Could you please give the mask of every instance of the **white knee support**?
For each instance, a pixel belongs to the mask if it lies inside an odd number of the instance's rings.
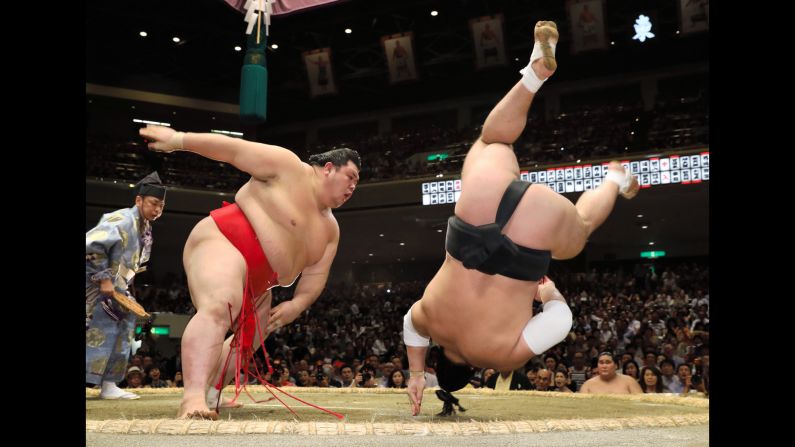
[[[551,300],[544,304],[542,313],[536,315],[528,322],[523,331],[522,336],[535,355],[539,355],[564,340],[568,334],[573,322],[572,313],[565,301],[557,300]]]
[[[427,347],[430,343],[430,338],[421,336],[414,327],[411,318],[411,312],[412,306],[404,316],[403,333],[404,343],[406,346],[419,347]]]

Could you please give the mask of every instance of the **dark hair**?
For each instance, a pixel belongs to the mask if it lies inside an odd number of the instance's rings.
[[[361,159],[357,151],[347,148],[342,148],[338,149],[334,149],[323,153],[311,155],[308,160],[310,165],[323,166],[328,162],[331,162],[334,166],[338,168],[344,165],[349,161],[353,162],[356,165],[357,169],[361,169]]]
[[[407,386],[406,379],[405,375],[401,369],[396,369],[388,376],[387,381],[387,388],[406,388]],[[396,385],[393,379],[394,375],[398,373],[400,373],[403,378],[403,380],[400,386]]]
[[[638,381],[644,393],[647,393],[647,386],[644,379],[645,373],[648,370],[652,371],[655,376],[657,377],[657,381],[655,387],[655,392],[660,393],[664,392],[663,388],[662,379],[662,374],[657,368],[648,366],[643,368],[639,376]]]
[[[659,365],[661,369],[664,364],[670,364],[672,368],[676,369],[674,368],[676,368],[675,362],[670,359],[667,358],[662,361],[661,361]]]
[[[608,351],[604,351],[600,353],[599,353],[596,359],[598,364],[598,358],[602,356],[609,356],[614,363],[618,364],[618,362],[615,355],[612,352]]]
[[[628,375],[627,372],[627,366],[630,364],[634,364],[636,371],[637,374],[640,375],[640,369],[636,361],[632,360],[628,360],[630,361],[625,362],[623,366],[622,367],[622,372],[624,375]]]

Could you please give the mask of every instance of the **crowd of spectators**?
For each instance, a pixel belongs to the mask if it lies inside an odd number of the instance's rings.
[[[595,373],[598,355],[606,350],[616,355],[618,371],[637,380],[644,392],[685,393],[696,390],[709,393],[709,268],[704,260],[676,261],[665,263],[638,263],[631,267],[615,264],[577,272],[554,266],[550,273],[572,309],[574,320],[569,336],[565,340],[516,371],[477,370],[471,383],[473,387],[494,387],[501,374],[511,382],[511,389],[531,389],[577,393],[583,383]],[[416,282],[361,284],[331,283],[314,304],[294,323],[278,330],[267,339],[266,347],[277,377],[266,376],[273,383],[285,386],[405,387],[408,367],[405,347],[402,342],[402,315],[421,296],[425,283]],[[148,334],[130,364],[141,376],[140,386],[164,386],[181,381],[179,353],[168,357],[159,354],[157,337]],[[184,282],[170,277],[170,284],[162,287],[153,285],[139,287],[140,301],[151,311],[192,314],[193,310]],[[434,369],[439,352],[431,348],[428,361],[428,387],[435,384]],[[276,288],[274,292],[274,305],[291,297],[293,288]],[[265,371],[264,357],[260,351],[256,360]],[[255,378],[243,378],[255,384]]]

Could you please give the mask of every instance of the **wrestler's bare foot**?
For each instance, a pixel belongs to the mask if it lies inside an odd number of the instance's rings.
[[[535,41],[540,45],[543,56],[532,63],[532,67],[539,79],[547,79],[553,74],[557,67],[557,63],[551,45],[556,45],[559,39],[559,36],[556,24],[551,21],[540,21],[535,25],[534,34]]]
[[[640,186],[638,181],[637,176],[631,176],[631,182],[627,190],[619,193],[625,198],[630,199],[634,198],[637,194]],[[626,171],[621,163],[617,161],[611,161],[608,166],[608,170],[619,172],[623,175],[626,175]]]
[[[203,419],[218,420],[218,413],[208,408],[203,398],[197,399],[199,400],[184,399],[180,407],[178,415],[178,419]]]
[[[186,419],[207,420],[218,420],[219,417],[217,412],[213,410],[201,411],[198,410],[191,413],[189,413],[184,417],[179,419]]]

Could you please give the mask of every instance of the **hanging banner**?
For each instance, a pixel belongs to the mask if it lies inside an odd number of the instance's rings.
[[[384,36],[381,39],[387,60],[388,67],[390,78],[390,83],[395,83],[404,81],[417,80],[418,78],[414,56],[413,45],[413,36],[411,32]]]
[[[566,5],[571,26],[572,36],[572,53],[575,54],[582,51],[607,48],[607,41],[602,0],[567,0]]]
[[[678,0],[680,13],[680,28],[681,34],[687,34],[709,30],[709,0]]]
[[[472,34],[475,52],[475,61],[476,69],[481,69],[494,66],[500,66],[505,65],[507,61],[503,35],[503,18],[502,13],[494,16],[487,16],[470,19],[469,24]]]
[[[310,89],[310,96],[313,97],[326,94],[333,94],[337,92],[336,85],[334,81],[333,72],[331,68],[331,52],[330,48],[322,48],[304,52],[302,54],[306,68]]]

